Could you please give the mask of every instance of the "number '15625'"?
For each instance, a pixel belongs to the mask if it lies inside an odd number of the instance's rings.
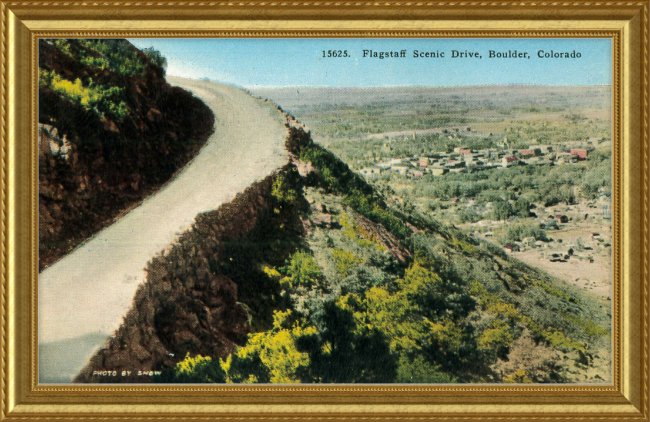
[[[331,57],[350,57],[347,50],[323,50],[322,52],[324,58]]]

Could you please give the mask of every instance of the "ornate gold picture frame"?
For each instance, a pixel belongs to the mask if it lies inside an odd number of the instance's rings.
[[[647,420],[650,416],[648,358],[648,260],[650,235],[648,228],[649,129],[648,124],[649,2],[403,2],[399,1],[165,2],[2,1],[2,24],[0,100],[2,104],[1,138],[2,276],[2,404],[1,419],[13,420],[421,420]],[[233,38],[258,37],[491,38],[608,38],[612,40],[613,222],[613,383],[609,385],[296,385],[66,385],[38,385],[37,311],[38,259],[37,154],[38,40],[42,38],[76,38],[216,37]]]

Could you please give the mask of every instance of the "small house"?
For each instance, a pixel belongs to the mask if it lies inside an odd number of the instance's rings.
[[[435,176],[441,176],[445,174],[449,171],[447,168],[437,167],[432,167],[428,169],[429,173]]]
[[[510,167],[515,165],[518,164],[518,159],[514,156],[507,156],[502,158],[502,167]]]
[[[586,149],[572,149],[570,150],[570,154],[571,156],[575,156],[580,160],[585,160],[587,157],[587,153],[588,153]]]

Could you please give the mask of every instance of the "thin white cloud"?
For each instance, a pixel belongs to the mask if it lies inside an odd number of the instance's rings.
[[[168,59],[168,65],[166,73],[171,76],[181,77],[194,79],[209,78],[221,82],[234,84],[237,83],[237,78],[227,73],[217,71],[217,70],[202,66],[196,63],[177,59]]]

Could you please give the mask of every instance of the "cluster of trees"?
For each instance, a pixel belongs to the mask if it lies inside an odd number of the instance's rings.
[[[507,226],[504,236],[499,239],[502,244],[509,243],[516,241],[520,241],[525,238],[532,237],[536,240],[545,241],[549,240],[545,230],[534,224],[524,223],[519,223],[517,224],[512,224]]]
[[[409,195],[415,197],[428,197],[445,199],[456,198],[472,198],[481,203],[517,200],[540,203],[551,206],[561,203],[573,204],[577,201],[575,189],[577,187],[580,195],[586,199],[594,199],[601,195],[611,195],[611,151],[593,152],[584,163],[559,167],[541,166],[520,166],[507,169],[494,169],[472,173],[454,173],[440,177],[425,175],[421,180],[413,181],[413,188]],[[528,213],[523,203],[511,209],[504,209],[501,215],[522,215]]]
[[[524,124],[518,124],[506,129],[506,133],[510,147],[520,149],[526,148],[531,144],[530,140],[534,139],[543,144],[570,141],[578,139],[586,139],[593,136],[604,138],[609,136],[609,124],[603,120],[599,120],[595,121],[587,119],[580,115],[571,113],[561,116],[561,120],[554,122],[528,122]]]
[[[318,126],[319,134],[331,137],[343,136],[348,138],[363,137],[372,134],[394,131],[426,129],[455,125],[464,125],[469,121],[462,109],[446,115],[434,114],[420,114],[414,110],[406,115],[396,115],[389,110],[376,111],[371,107],[338,107],[331,112],[318,114],[323,123]]]
[[[167,59],[157,50],[152,47],[148,47],[141,50],[150,59],[152,63],[166,70],[167,66]]]
[[[110,42],[113,40],[89,39],[77,39],[73,40],[65,39],[59,39],[50,41],[64,54],[76,61],[93,68],[100,70],[109,70],[124,76],[142,76],[150,62],[144,57],[149,57],[154,64],[162,68],[166,67],[166,59],[156,50],[152,48],[145,49],[141,52],[133,48],[129,43],[119,42]]]

